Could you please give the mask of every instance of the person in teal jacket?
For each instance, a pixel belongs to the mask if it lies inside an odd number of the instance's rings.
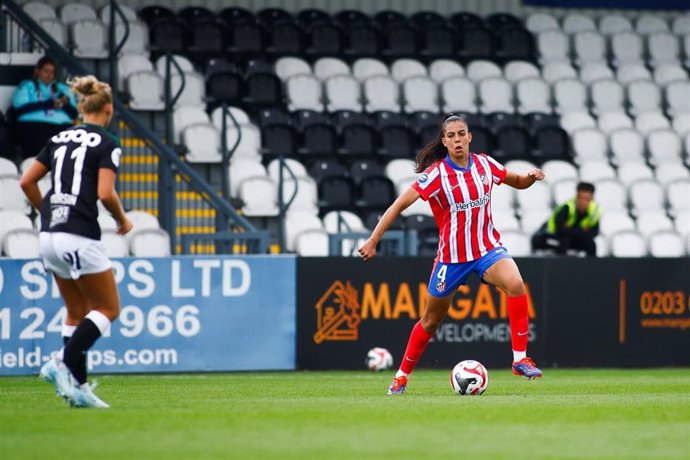
[[[37,63],[34,69],[33,78],[22,81],[14,92],[12,101],[15,123],[15,133],[24,158],[35,156],[52,136],[71,126],[78,115],[75,97],[68,85],[56,80],[57,67],[55,61],[47,56],[43,56]]]
[[[559,254],[566,254],[568,250],[583,251],[589,256],[596,256],[596,243],[594,239],[599,234],[599,224],[602,214],[602,208],[593,200],[595,188],[593,184],[586,182],[579,182],[576,189],[576,197],[567,201],[555,209],[550,217],[535,234],[532,238],[532,250],[552,250]]]

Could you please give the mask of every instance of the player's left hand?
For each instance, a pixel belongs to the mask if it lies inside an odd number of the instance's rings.
[[[546,177],[544,173],[541,169],[535,168],[528,173],[528,177],[529,177],[536,181],[542,180]]]

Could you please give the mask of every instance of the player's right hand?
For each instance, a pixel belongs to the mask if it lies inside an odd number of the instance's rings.
[[[127,218],[126,218],[121,222],[120,222],[116,232],[117,234],[124,235],[128,233],[128,232],[132,230],[133,226],[132,222]]]
[[[376,256],[376,242],[369,238],[365,242],[358,250],[361,257],[366,261]]]

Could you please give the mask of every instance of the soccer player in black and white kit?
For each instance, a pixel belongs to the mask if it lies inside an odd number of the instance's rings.
[[[106,332],[119,313],[120,303],[111,263],[100,240],[101,232],[97,219],[99,198],[118,223],[117,233],[125,234],[133,228],[125,213],[115,187],[121,151],[118,139],[104,128],[109,125],[113,114],[111,87],[90,75],[72,80],[70,86],[80,100],[78,106],[83,122],[52,137],[22,177],[21,186],[32,205],[39,209],[41,219],[40,250],[45,268],[53,274],[66,306],[67,314],[62,331],[64,348],[41,368],[40,374],[43,379],[55,385],[57,393],[73,406],[105,408],[110,407],[93,393],[93,389],[87,382],[86,354],[98,338]],[[49,172],[51,176],[52,186],[44,198],[39,191],[38,181]]]

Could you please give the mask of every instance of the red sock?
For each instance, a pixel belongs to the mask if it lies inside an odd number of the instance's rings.
[[[408,342],[401,364],[400,369],[407,374],[411,374],[420,358],[433,334],[428,333],[422,328],[421,321],[416,323],[411,332]]]
[[[509,320],[511,332],[512,344],[512,350],[522,352],[526,351],[529,337],[529,328],[528,305],[527,294],[516,297],[508,297],[507,302]]]

